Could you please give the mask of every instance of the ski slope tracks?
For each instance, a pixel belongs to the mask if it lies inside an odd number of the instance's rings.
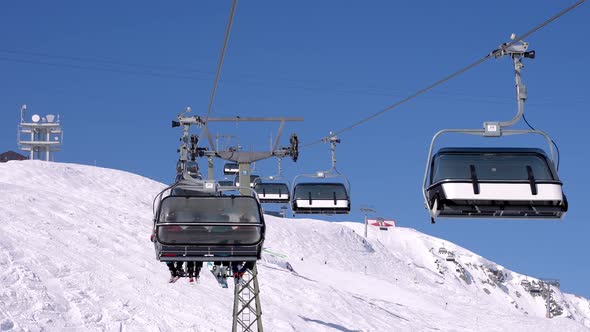
[[[81,165],[32,161],[0,163],[0,331],[104,331],[230,331],[234,288],[222,289],[210,273],[203,271],[200,284],[189,284],[184,278],[173,284],[167,284],[169,274],[165,265],[156,261],[153,246],[149,239],[152,223],[152,199],[165,185],[136,175],[120,171]],[[264,328],[271,331],[590,331],[590,303],[587,299],[563,293],[557,288],[511,271],[452,243],[402,227],[381,231],[371,227],[367,241],[362,236],[364,226],[358,222],[332,223],[309,219],[284,219],[267,216],[267,248],[259,265]],[[522,285],[523,279],[533,287],[551,290],[540,294],[528,291]],[[546,318],[546,303],[550,305],[552,319]],[[445,251],[454,253],[453,260]]]

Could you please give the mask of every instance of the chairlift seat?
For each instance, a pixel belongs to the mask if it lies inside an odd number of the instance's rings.
[[[225,175],[234,175],[239,173],[239,164],[237,163],[226,163],[225,162],[223,171]]]
[[[183,196],[169,195],[160,201],[156,214],[154,228],[155,233],[154,240],[156,256],[159,261],[255,261],[260,258],[265,232],[265,225],[260,205],[254,196]]]
[[[439,217],[525,218],[560,219],[567,210],[567,200],[562,191],[562,185],[552,164],[541,149],[529,148],[442,148],[434,155],[430,163],[430,183],[426,189],[431,208],[436,208],[435,214]]]
[[[254,190],[255,190],[261,203],[286,203],[290,201],[290,196],[288,184],[282,183],[263,182],[259,182],[254,186]]]
[[[344,184],[340,183],[325,183],[311,182],[309,183],[300,183],[296,184],[293,190],[293,194],[291,203],[293,212],[300,214],[346,214],[350,212],[350,198],[347,190]]]

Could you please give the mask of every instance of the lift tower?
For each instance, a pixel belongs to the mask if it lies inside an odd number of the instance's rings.
[[[192,162],[196,156],[208,158],[208,175],[212,178],[213,170],[213,158],[215,157],[229,161],[237,162],[239,166],[239,190],[241,195],[249,195],[253,192],[250,187],[250,167],[251,163],[273,157],[281,158],[290,156],[294,162],[298,157],[298,137],[293,133],[290,138],[290,146],[278,148],[278,144],[285,122],[303,121],[303,118],[267,117],[244,117],[222,118],[210,118],[206,120],[198,116],[184,116],[192,110],[188,108],[177,116],[178,121],[172,121],[172,127],[183,127],[182,143],[179,150],[180,154],[179,163],[184,173],[190,157]],[[279,130],[273,145],[269,151],[240,151],[229,149],[225,151],[218,151],[208,127],[209,122],[280,122]],[[258,271],[255,263],[252,270],[245,273],[242,283],[236,283],[234,289],[234,298],[232,328],[232,332],[251,332],[255,331],[263,332],[261,315],[260,292],[258,280]],[[210,149],[194,147],[194,138],[189,132],[191,124],[201,127],[208,140]]]

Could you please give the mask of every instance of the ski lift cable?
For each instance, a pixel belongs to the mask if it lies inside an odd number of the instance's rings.
[[[213,103],[215,96],[222,67],[231,30],[237,4],[237,0],[233,0],[228,21],[226,28],[223,45],[216,70],[216,74],[211,94],[207,113],[205,119],[205,123],[207,123],[208,118],[212,110]]]
[[[490,58],[502,53],[504,51],[516,43],[528,37],[539,30],[585,2],[587,0],[580,0],[556,14],[527,32],[521,35],[516,37],[510,42],[502,44],[499,48],[491,52],[482,58],[437,81],[409,96],[389,106],[384,109],[365,118],[339,131],[334,132],[334,135],[339,135],[355,128],[401,105],[417,97],[442,84],[460,75],[486,61]],[[301,148],[309,147],[325,141],[325,138],[321,138],[310,143],[301,145]]]

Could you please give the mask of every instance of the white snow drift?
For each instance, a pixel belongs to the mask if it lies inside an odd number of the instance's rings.
[[[0,331],[62,331],[93,330],[142,331],[227,331],[231,330],[232,288],[222,290],[209,272],[203,271],[200,284],[194,285],[183,279],[174,284],[166,283],[168,272],[165,265],[156,261],[152,244],[149,240],[152,220],[151,200],[164,185],[130,173],[81,165],[24,161],[0,164]],[[451,243],[405,228],[390,229],[386,232],[371,228],[367,242],[361,235],[363,225],[358,223],[332,223],[308,219],[283,219],[267,216],[267,251],[259,265],[264,327],[269,331],[590,331],[590,304],[588,300],[561,292],[552,286],[550,301],[553,318],[546,318],[545,297],[532,295],[521,286],[522,276]],[[438,251],[442,247],[454,254],[454,261]],[[537,279],[527,278],[532,285],[539,285]],[[294,269],[294,273],[286,269],[287,261]]]

